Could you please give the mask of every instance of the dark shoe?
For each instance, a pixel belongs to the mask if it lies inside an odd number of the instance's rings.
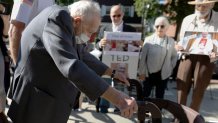
[[[121,111],[117,108],[117,107],[114,109],[114,113],[117,113]]]
[[[108,112],[107,108],[100,108],[100,112],[103,113],[108,113]]]

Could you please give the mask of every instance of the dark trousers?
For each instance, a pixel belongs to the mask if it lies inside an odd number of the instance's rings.
[[[181,104],[186,105],[187,99],[190,89],[192,86],[193,84],[193,91],[192,100],[190,106],[190,107],[198,112],[206,89],[209,84],[214,70],[215,64],[210,62],[210,58],[208,56],[204,55],[189,55],[185,60],[181,60],[178,71],[177,78],[177,85],[178,103]]]
[[[81,93],[82,92],[78,92],[75,100],[73,108],[74,110],[79,109],[79,100]]]
[[[148,79],[147,77],[146,80],[143,82],[144,86],[143,88],[144,92],[144,97],[149,97],[153,88],[155,87],[155,96],[156,98],[160,98],[163,99],[164,97],[164,95],[167,84],[168,79],[162,80],[161,77],[161,72],[159,72],[150,74],[149,75]]]

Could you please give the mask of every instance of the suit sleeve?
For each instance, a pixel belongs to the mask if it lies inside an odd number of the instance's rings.
[[[136,29],[130,25],[124,24],[123,31],[126,32],[136,32]]]
[[[101,51],[104,49],[100,48],[99,44],[100,40],[104,37],[104,32],[106,27],[102,26],[99,31],[98,36],[96,42],[96,46],[95,44],[96,48],[97,49]]]
[[[147,78],[148,76],[148,69],[146,63],[147,65],[146,61],[147,63],[146,58],[148,54],[148,49],[149,51],[148,46],[148,42],[147,37],[144,42],[140,56],[139,65],[138,71],[139,75],[143,75],[144,74]]]
[[[100,76],[102,76],[108,68],[108,66],[103,63],[94,56],[88,52],[87,51],[84,47],[80,50],[80,53],[79,51],[81,58],[82,56],[82,60],[87,66],[88,64],[88,67],[94,71]]]
[[[135,28],[131,26],[131,32],[136,32],[136,29]]]
[[[49,16],[47,23],[44,28],[43,35],[43,41],[44,45],[50,56],[51,56],[57,67],[63,75],[64,76],[71,81],[83,92],[92,100],[94,100],[103,94],[109,86],[106,82],[102,79],[92,70],[83,62],[79,60],[76,48],[73,44],[75,41],[73,37],[72,22],[72,20],[70,16],[67,12],[63,10],[56,12],[55,12]]]
[[[172,44],[171,48],[172,52],[171,60],[172,64],[172,68],[175,68],[178,58],[176,49],[175,48],[175,42],[173,38],[172,40]]]

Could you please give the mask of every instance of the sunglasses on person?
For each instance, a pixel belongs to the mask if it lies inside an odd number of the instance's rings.
[[[155,28],[158,29],[160,27],[162,29],[166,27],[163,25],[156,25]]]
[[[118,18],[121,17],[121,14],[117,14],[119,15],[114,15],[112,16],[113,18],[118,17]]]

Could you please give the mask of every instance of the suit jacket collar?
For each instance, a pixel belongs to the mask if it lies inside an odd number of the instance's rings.
[[[123,21],[123,28],[122,32],[128,31],[127,26]],[[113,31],[112,26],[113,26],[111,22],[110,26],[108,26],[108,31]]]

